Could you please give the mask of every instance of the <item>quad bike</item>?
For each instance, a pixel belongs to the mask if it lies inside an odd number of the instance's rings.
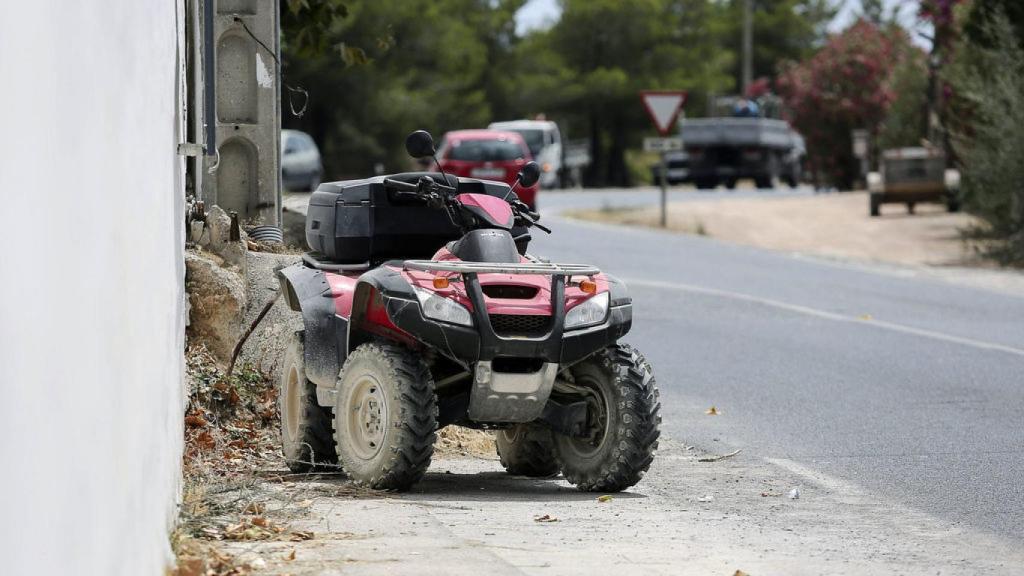
[[[551,232],[537,222],[539,215],[515,197],[515,188],[535,184],[540,169],[532,162],[521,171],[516,186],[437,173],[410,173],[322,184],[310,199],[305,235],[312,252],[278,273],[283,295],[291,309],[301,313],[305,329],[293,335],[285,356],[280,393],[284,453],[293,471],[310,471],[339,465],[352,480],[379,489],[407,489],[422,478],[430,462],[437,430],[451,424],[494,430],[501,463],[510,474],[545,477],[559,473],[583,491],[623,491],[639,481],[652,462],[660,427],[658,390],[649,364],[639,352],[618,341],[631,327],[631,300],[623,283],[589,265],[551,263],[526,254],[532,228]],[[408,137],[405,147],[414,158],[432,158],[435,149],[430,134],[419,130]]]

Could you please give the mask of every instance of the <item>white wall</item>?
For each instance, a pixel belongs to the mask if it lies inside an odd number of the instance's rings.
[[[179,11],[176,0],[20,0],[3,2],[0,29],[0,208],[3,226],[0,248],[0,571],[4,574],[121,574],[130,575],[161,574],[170,557],[166,533],[174,517],[180,474],[183,357],[183,252],[182,164],[176,154],[176,78]]]

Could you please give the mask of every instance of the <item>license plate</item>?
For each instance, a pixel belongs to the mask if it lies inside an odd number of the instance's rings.
[[[500,168],[476,168],[471,170],[471,177],[483,179],[500,179],[505,177],[505,170]]]

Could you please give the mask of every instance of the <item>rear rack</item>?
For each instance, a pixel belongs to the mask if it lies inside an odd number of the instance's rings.
[[[550,263],[545,262],[513,263],[452,262],[444,262],[424,260],[406,260],[403,264],[404,269],[437,272],[452,272],[466,274],[494,273],[503,274],[547,274],[563,276],[591,276],[601,273],[599,269],[591,265]]]

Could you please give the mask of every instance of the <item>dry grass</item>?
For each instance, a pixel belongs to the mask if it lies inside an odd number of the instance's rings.
[[[368,493],[342,480],[339,474],[292,474],[287,471],[279,446],[277,390],[263,375],[245,364],[231,377],[226,377],[206,348],[192,346],[186,352],[190,396],[186,417],[183,496],[178,525],[171,539],[178,561],[174,576],[241,576],[260,571],[264,564],[258,555],[235,556],[229,549],[229,543],[260,541],[299,542],[315,538],[314,534],[292,528],[291,522],[308,516],[308,509],[316,498],[354,497]]]

